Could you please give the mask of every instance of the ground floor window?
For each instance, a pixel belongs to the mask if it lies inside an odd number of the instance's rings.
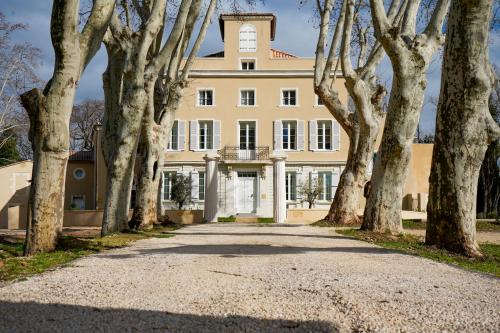
[[[289,201],[295,201],[297,197],[296,196],[297,181],[296,178],[296,172],[286,172],[286,200]]]
[[[205,198],[205,172],[200,172],[198,173],[199,179],[198,177],[199,185],[198,199],[200,200],[204,200]]]
[[[162,189],[163,191],[162,196],[162,200],[167,201],[167,200],[171,200],[171,191],[173,178],[175,177],[175,172],[163,172],[163,184]]]
[[[319,195],[319,200],[326,201],[331,201],[332,199],[332,189],[333,185],[332,180],[332,172],[319,172],[318,175],[318,179],[323,189],[323,190],[320,196]]]
[[[80,210],[84,210],[85,208],[85,196],[83,195],[73,195],[71,198],[71,202],[70,207],[73,209]]]
[[[171,132],[171,136],[167,146],[167,150],[178,150],[179,148],[179,139],[178,141],[179,135],[178,127],[179,125],[177,120],[175,121],[174,121]]]

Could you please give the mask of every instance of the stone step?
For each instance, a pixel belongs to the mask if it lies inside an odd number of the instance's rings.
[[[258,217],[256,216],[236,216],[235,224],[236,223],[258,223]]]

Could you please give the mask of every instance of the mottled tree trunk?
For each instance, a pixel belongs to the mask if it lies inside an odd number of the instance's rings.
[[[424,93],[426,83],[425,72],[427,66],[416,68],[408,64],[412,69],[410,74],[395,73],[381,145],[377,155],[371,180],[372,187],[365,208],[362,229],[385,233],[398,234],[402,232],[402,224],[401,215],[403,192],[408,172],[408,168],[411,158],[414,135],[419,121],[420,112],[423,105]]]
[[[69,155],[69,123],[77,84],[84,69],[98,50],[114,9],[114,1],[94,0],[91,13],[80,33],[78,29],[78,20],[79,0],[54,0],[51,18],[51,39],[55,54],[54,74],[42,92],[37,89],[32,90],[21,95],[21,100],[28,113],[30,120],[30,138],[33,150],[33,160],[32,181],[29,200],[29,215],[24,253],[28,255],[55,250],[57,239],[62,230],[64,211],[64,193],[67,163]]]
[[[365,185],[368,180],[368,168],[372,160],[375,145],[380,123],[380,119],[373,110],[369,112],[374,115],[375,122],[371,126],[367,124],[358,125],[354,126],[350,139],[347,163],[343,172],[342,172],[336,193],[328,214],[327,220],[334,223],[343,224],[356,224],[360,222],[358,214],[359,202],[360,196]]]
[[[442,72],[441,91],[436,120],[436,131],[430,180],[430,189],[428,207],[428,218],[426,234],[426,243],[470,256],[482,256],[476,240],[476,205],[477,185],[480,168],[489,144],[500,137],[500,129],[489,113],[488,100],[495,79],[488,56],[489,25],[492,13],[492,0],[469,1],[463,0],[454,0],[452,4],[447,26],[447,35]]]

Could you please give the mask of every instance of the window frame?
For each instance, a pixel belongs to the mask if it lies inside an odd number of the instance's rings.
[[[299,101],[299,89],[297,88],[292,87],[290,88],[280,88],[280,101],[279,106],[282,107],[298,107],[300,106]],[[285,92],[289,92],[290,91],[294,91],[295,93],[295,104],[284,104],[285,99],[284,94]],[[290,100],[290,96],[288,99]]]
[[[85,210],[86,202],[86,196],[83,194],[72,194],[71,197],[70,204],[70,208],[73,203],[74,203],[74,199],[77,197],[81,197],[83,201],[83,208],[75,208],[75,210]]]
[[[170,176],[166,177],[166,175],[176,174],[177,173],[176,171],[168,170],[163,170],[162,173],[162,178],[161,197],[161,201],[164,202],[172,202],[171,195],[172,181],[172,177]],[[169,183],[168,186],[168,192],[169,196],[168,199],[165,199],[165,183],[166,179]]]
[[[282,119],[281,122],[282,133],[281,134],[281,140],[282,144],[281,147],[283,151],[297,151],[298,149],[298,120],[294,119]],[[295,148],[288,148],[284,148],[285,143],[284,134],[283,132],[285,128],[285,124],[291,124],[294,123],[295,125],[295,133],[294,138]],[[289,138],[291,137],[290,132],[290,127],[288,136]],[[290,138],[288,141],[288,146],[290,147]]]
[[[249,88],[239,88],[238,95],[238,107],[248,107],[252,108],[253,107],[257,107],[257,89],[252,87],[247,87]],[[249,91],[253,91],[254,95],[253,102],[255,103],[252,105],[246,105],[242,104],[242,94],[243,92],[247,92]]]
[[[324,103],[316,93],[315,96],[315,102],[314,107],[325,107],[325,104]],[[319,104],[320,99],[323,103],[324,104]]]
[[[198,124],[198,131],[197,135],[198,145],[198,150],[202,151],[213,150],[214,144],[214,120],[197,120]],[[201,133],[202,128],[202,124],[206,124],[210,123],[211,125],[211,135],[211,139],[210,144],[209,146],[206,142],[204,148],[202,148],[201,141],[202,136]],[[205,134],[205,137],[209,137],[208,134]],[[207,132],[209,128],[207,126]]]
[[[85,169],[81,168],[82,167],[78,167],[73,170],[73,178],[78,181],[85,179],[86,175],[86,173]],[[83,175],[79,176],[76,175],[78,171],[81,171]]]
[[[252,24],[248,23],[245,23],[240,26],[238,34],[238,49],[240,53],[252,53],[257,52],[258,45],[257,30],[256,26]],[[242,31],[244,27],[251,27],[253,31],[255,38],[254,43],[254,47],[252,48],[248,47],[244,48],[242,48],[242,41],[241,34],[242,36]],[[251,41],[247,37],[246,41]]]
[[[179,120],[175,118],[174,122],[170,136],[170,141],[168,142],[166,150],[169,151],[180,151],[179,146]],[[176,140],[177,148],[174,149],[172,146],[173,137],[174,131],[174,127],[176,131]]]
[[[204,201],[205,199],[205,187],[206,171],[198,171],[198,196],[197,200],[200,201]],[[203,178],[203,181],[200,180]],[[200,176],[203,175],[203,177]]]
[[[239,69],[242,71],[247,72],[251,72],[257,70],[257,58],[239,58]],[[253,63],[254,67],[253,69],[244,69],[243,67],[243,63]]]
[[[241,123],[249,123],[253,122],[255,126],[255,146],[254,151],[258,146],[258,120],[256,119],[238,119],[236,120],[237,124],[236,129],[237,144],[238,150],[243,150],[240,148],[240,135]],[[248,150],[253,150],[251,149],[245,149]]]
[[[317,151],[322,151],[329,152],[334,151],[333,146],[333,121],[331,120],[327,120],[319,119],[321,120],[316,120],[316,131],[315,136],[316,134],[316,139]],[[319,132],[321,123],[329,123],[330,125],[330,149],[324,148],[326,145],[326,134],[323,133],[323,137],[325,137],[324,141],[323,142],[323,148],[320,148],[320,143],[319,136],[320,138]]]
[[[198,88],[197,89],[196,102],[196,106],[199,107],[215,107],[215,90],[214,88],[206,87],[200,87]],[[201,104],[200,101],[201,101],[200,94],[203,92],[208,92],[206,91],[211,91],[212,95],[212,104]]]
[[[297,179],[298,175],[297,171],[286,171],[285,174],[285,193],[286,201],[289,202],[296,202],[297,200]],[[291,188],[289,187],[292,186]]]
[[[327,175],[330,177],[330,186],[328,187],[326,186],[326,182],[322,179],[321,179],[323,190],[319,197],[318,196],[318,201],[325,202],[330,202],[332,201],[334,197],[333,187],[333,176],[334,172],[332,171],[318,171],[317,174],[318,180],[319,182],[322,175],[328,176]],[[329,192],[330,198],[327,198],[327,188],[331,189],[330,190]],[[325,178],[327,177],[322,177]]]

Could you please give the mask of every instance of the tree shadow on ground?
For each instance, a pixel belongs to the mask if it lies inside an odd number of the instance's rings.
[[[0,312],[2,316],[0,323],[0,332],[150,332],[221,332],[225,333],[248,332],[339,332],[339,328],[336,324],[320,320],[312,320],[304,321],[280,319],[267,319],[236,315],[218,316],[171,313],[162,311],[154,311],[131,309],[116,309],[58,304],[44,304],[32,302],[15,303],[2,301],[0,305]]]
[[[339,239],[353,240],[353,238],[344,236],[337,235],[305,234],[295,234],[273,233],[249,232],[240,232],[242,233],[234,232],[186,232],[182,228],[178,231],[170,232],[171,233],[180,236],[186,235],[193,236],[254,236],[268,236],[275,237],[273,236],[282,237],[291,237],[314,238]]]
[[[402,253],[393,250],[376,247],[363,246],[343,247],[311,247],[289,246],[280,246],[261,244],[213,244],[197,245],[173,244],[178,246],[165,247],[143,248],[136,248],[132,249],[133,253],[106,253],[99,256],[101,257],[115,259],[125,259],[140,256],[178,254],[184,254],[232,256],[250,256],[271,255],[294,254],[298,254],[316,252],[337,253],[341,252],[348,253],[373,254],[381,254]]]

